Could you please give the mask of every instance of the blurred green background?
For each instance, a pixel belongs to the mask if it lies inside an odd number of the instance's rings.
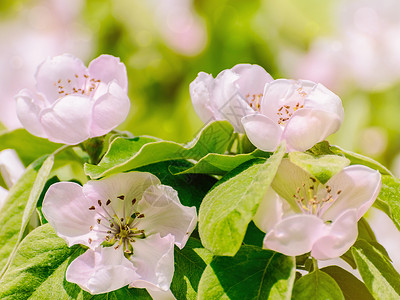
[[[54,50],[55,54],[70,52],[80,57],[87,63],[99,55],[105,53],[120,57],[127,67],[129,83],[129,94],[132,104],[131,114],[119,129],[129,130],[135,135],[150,135],[180,142],[190,141],[203,125],[192,108],[189,93],[189,85],[201,70],[215,76],[224,69],[230,68],[239,63],[250,63],[262,65],[274,78],[294,78],[311,79],[325,84],[342,98],[345,108],[345,121],[341,129],[328,140],[342,147],[368,155],[389,166],[397,173],[400,168],[397,156],[400,151],[400,88],[397,71],[396,51],[400,46],[391,42],[398,36],[400,41],[400,18],[385,15],[391,12],[392,0],[376,1],[260,0],[249,1],[175,0],[85,0],[10,1],[0,0],[0,15],[3,31],[19,22],[23,28],[34,27],[51,14],[54,18],[38,29],[63,37]],[[376,20],[380,21],[379,26],[389,26],[393,34],[382,43],[382,35],[372,30]],[[377,4],[385,2],[389,8],[385,11],[375,10]],[[15,33],[8,31],[13,40],[18,39],[19,30]],[[40,53],[40,41],[33,39],[29,43],[36,43]],[[3,38],[2,47],[8,47],[8,41]],[[32,51],[27,43],[25,51]],[[327,41],[329,46],[319,47]],[[359,40],[358,44],[350,44]]]

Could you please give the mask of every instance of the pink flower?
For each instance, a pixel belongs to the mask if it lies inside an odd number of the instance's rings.
[[[0,172],[2,177],[8,188],[11,188],[18,180],[25,171],[25,167],[20,160],[15,150],[11,149],[6,149],[0,152]],[[0,209],[1,209],[8,195],[8,190],[0,186]]]
[[[172,280],[174,269],[174,244],[182,249],[197,223],[196,207],[186,207],[181,205],[176,191],[168,186],[161,185],[157,177],[149,173],[131,172],[118,174],[99,181],[90,181],[82,186],[75,183],[67,182],[56,183],[49,188],[43,203],[43,212],[46,218],[55,229],[58,235],[66,240],[67,245],[82,244],[90,248],[87,251],[72,262],[66,271],[66,279],[71,282],[77,283],[81,288],[93,294],[105,293],[128,285],[132,287],[146,288],[152,291],[168,291]]]
[[[322,85],[310,81],[278,79],[266,84],[262,97],[258,100],[256,112],[248,115],[242,118],[242,123],[249,140],[258,148],[264,151],[274,151],[282,141],[286,142],[288,152],[297,151],[305,151],[338,130],[343,120],[344,115],[342,103],[339,97]]]
[[[237,132],[244,133],[244,129],[241,122],[241,118],[254,112],[257,107],[262,96],[265,84],[274,80],[263,68],[257,65],[243,64],[239,64],[230,69],[224,70],[214,79],[212,75],[200,72],[197,77],[190,85],[190,92],[192,103],[197,114],[204,123],[214,120],[228,120],[233,126]]]
[[[264,248],[280,252],[286,255],[295,256],[310,252],[314,258],[324,260],[338,257],[345,253],[357,239],[357,222],[372,205],[379,193],[381,185],[381,177],[379,172],[361,165],[354,165],[346,167],[341,171],[333,176],[324,184],[318,181],[305,171],[291,163],[288,159],[284,159],[270,189],[260,205],[254,219],[255,224],[266,233],[264,240]]]
[[[238,133],[246,133],[250,141],[258,148],[264,151],[274,151],[282,141],[286,142],[288,152],[297,151],[305,151],[339,129],[344,115],[342,103],[339,97],[322,85],[310,81],[298,80],[300,81],[282,79],[274,80],[264,69],[256,65],[243,64],[235,66],[231,69],[223,71],[214,79],[211,75],[201,72],[190,85],[190,94],[195,111],[203,122],[208,122],[212,120],[228,120]]]
[[[103,55],[90,62],[88,69],[83,65],[82,61],[71,55],[65,54],[48,59],[39,66],[36,74],[37,92],[33,93],[28,90],[23,90],[16,96],[17,102],[17,115],[25,128],[34,135],[46,138],[54,142],[63,143],[72,145],[77,144],[89,138],[104,135],[124,121],[129,112],[130,102],[127,93],[127,78],[125,66],[117,58],[107,55]]]

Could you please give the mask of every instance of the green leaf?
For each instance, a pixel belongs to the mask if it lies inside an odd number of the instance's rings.
[[[356,262],[357,266],[365,284],[375,299],[400,299],[400,275],[394,268],[388,259],[377,249],[364,240],[358,240],[352,248],[352,252]]]
[[[186,206],[196,206],[198,212],[198,210],[201,202],[206,194],[216,182],[216,179],[210,176],[201,174],[191,174],[173,175],[170,171],[171,168],[177,168],[181,167],[188,168],[194,165],[186,160],[179,160],[177,161],[167,161],[144,166],[136,169],[136,171],[149,172],[153,174],[159,178],[162,184],[173,187],[178,193],[179,198],[182,204]]]
[[[210,251],[202,247],[201,243],[198,239],[190,238],[184,248],[180,250],[179,248],[175,247],[175,252],[174,256],[175,262],[175,271],[171,286],[171,290],[177,299],[197,299],[197,295],[198,287],[202,273],[208,264],[212,261],[213,255]]]
[[[289,158],[291,162],[302,168],[309,173],[315,177],[319,181],[324,184],[334,175],[350,164],[350,160],[344,157],[335,155],[320,155],[318,156],[306,153],[300,152],[293,152],[289,154]]]
[[[384,166],[378,162],[370,158],[357,153],[352,152],[347,150],[345,150],[337,146],[331,146],[330,149],[334,154],[339,155],[344,155],[344,157],[348,158],[350,161],[352,165],[357,164],[361,164],[371,168],[379,171],[380,173],[393,176],[393,174]]]
[[[4,277],[0,282],[0,299],[74,299],[87,300],[91,299],[95,300],[106,299],[151,299],[146,290],[138,289],[130,289],[126,287],[113,292],[94,296],[84,291],[78,285],[65,281],[65,273],[68,266],[74,259],[85,252],[83,248],[76,246],[68,248],[64,240],[58,237],[50,225],[46,224],[32,231],[23,241],[18,249],[15,259]]]
[[[297,300],[321,299],[328,300],[334,300],[345,299],[343,294],[339,286],[334,279],[327,274],[318,269],[300,278],[294,285],[292,299]]]
[[[216,257],[206,268],[200,280],[198,299],[274,299],[290,299],[292,289],[295,277],[295,262],[293,257],[289,257],[279,253],[268,250],[264,250],[258,247],[244,245],[237,253],[234,257]]]
[[[3,133],[0,137],[0,151],[9,148],[15,149],[24,165],[27,166],[35,160],[43,155],[52,153],[56,150],[62,146],[62,144],[53,143],[46,139],[41,138],[34,136],[29,133],[24,129],[16,129],[16,130]]]
[[[341,289],[346,300],[373,300],[372,296],[362,281],[361,281],[349,272],[337,266],[330,266],[320,269],[320,270],[328,274],[334,279]]]
[[[226,121],[216,121],[208,125],[199,133],[198,137],[186,146],[170,141],[158,141],[148,142],[144,144],[141,138],[129,139],[117,138],[112,142],[108,151],[98,165],[85,164],[85,173],[93,179],[95,179],[115,173],[121,172],[157,162],[180,159],[191,159],[198,160],[210,153],[224,153],[227,148],[233,132],[233,127]],[[130,142],[137,145],[129,145]],[[136,143],[140,143],[141,149]]]
[[[233,256],[239,249],[246,233],[246,229],[256,212],[259,204],[264,196],[274,177],[285,152],[285,148],[282,144],[275,153],[267,161],[260,159],[246,163],[240,166],[229,173],[206,195],[200,207],[199,216],[199,231],[203,245],[218,255],[226,255]]]
[[[388,215],[392,220],[398,229],[400,230],[400,180],[391,176],[386,175],[382,175],[382,185],[380,193],[376,202],[377,202],[374,206],[380,209]]]
[[[269,153],[258,150],[256,150],[251,153],[246,154],[230,155],[210,153],[205,156],[198,161],[194,166],[188,169],[184,170],[175,170],[175,174],[197,173],[204,174],[220,175],[224,175],[231,171],[240,165],[253,159],[260,157],[268,158],[271,154]]]
[[[25,172],[15,185],[11,189],[4,205],[0,213],[0,226],[1,230],[0,237],[0,268],[3,270],[0,275],[2,275],[11,261],[17,247],[23,236],[24,231],[34,210],[35,210],[37,201],[49,175],[54,161],[54,156],[52,155],[45,159],[45,157],[37,160],[29,166]]]

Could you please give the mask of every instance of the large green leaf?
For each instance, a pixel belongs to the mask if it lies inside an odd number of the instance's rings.
[[[131,139],[117,138],[112,142],[108,151],[98,165],[85,164],[85,171],[92,179],[115,173],[121,172],[157,162],[179,159],[191,159],[198,160],[210,153],[224,153],[228,147],[233,131],[232,126],[226,121],[216,121],[206,126],[199,134],[194,141],[185,146],[171,141],[155,141],[149,142],[148,137],[144,143],[142,138],[135,138]]]
[[[171,290],[177,299],[197,299],[198,286],[203,272],[208,264],[212,261],[213,255],[210,251],[202,247],[201,243],[198,239],[190,238],[183,249],[179,249],[175,246],[175,271],[171,286]]]
[[[291,162],[302,168],[306,171],[312,175],[322,183],[324,184],[334,175],[350,164],[350,160],[344,157],[335,155],[314,155],[306,153],[300,152],[293,152],[289,154],[289,158]]]
[[[340,300],[345,299],[343,294],[339,286],[334,279],[327,274],[318,269],[304,276],[297,280],[294,286],[292,299],[297,300],[323,299],[326,300]]]
[[[247,227],[255,214],[259,204],[264,196],[274,177],[285,152],[285,148],[283,144],[267,161],[260,159],[246,163],[240,166],[229,173],[206,195],[200,207],[199,216],[199,231],[203,245],[218,255],[228,255],[233,256],[239,249],[245,235]]]
[[[194,173],[207,174],[220,175],[224,175],[231,171],[240,165],[246,162],[256,158],[261,157],[267,158],[271,155],[269,153],[258,150],[256,150],[251,153],[234,155],[220,154],[210,153],[205,156],[198,161],[194,166],[188,169],[184,170],[177,170],[173,173],[179,174]]]
[[[200,281],[198,299],[265,299],[277,300],[278,299],[290,299],[295,276],[295,261],[293,257],[289,257],[279,253],[268,250],[264,250],[258,247],[244,245],[237,253],[234,257],[216,257],[206,268]]]
[[[346,300],[373,300],[372,296],[362,281],[361,281],[352,274],[345,270],[337,266],[329,266],[321,269],[321,270],[329,275],[334,279],[341,289]]]
[[[400,299],[400,274],[395,270],[393,266],[384,254],[364,240],[358,240],[352,248],[352,252],[356,262],[357,266],[365,284],[375,299]]]
[[[68,248],[64,240],[58,237],[50,225],[46,224],[36,229],[29,234],[20,245],[13,263],[3,278],[0,282],[0,299],[76,299],[87,300],[92,299],[97,300],[104,299],[152,299],[145,290],[123,288],[119,290],[101,295],[93,296],[79,288],[76,284],[70,283],[65,280],[65,275],[66,269],[73,259],[82,254],[85,250],[79,246],[75,246]]]
[[[53,143],[46,139],[41,138],[34,136],[29,133],[24,129],[17,129],[17,130],[6,132],[0,135],[0,151],[4,149],[10,148],[15,149],[25,166],[29,165],[31,163],[38,158],[46,154],[50,154],[63,145],[61,144]]]
[[[392,220],[398,229],[400,230],[400,180],[394,177],[386,175],[382,175],[382,187],[376,203],[373,205],[385,212]]]
[[[4,273],[8,263],[10,262],[18,244],[22,238],[24,231],[35,208],[38,199],[53,165],[54,159],[53,155],[39,159],[30,165],[22,176],[18,181],[11,189],[4,205],[0,213],[0,268],[4,270],[0,275]]]
[[[380,173],[393,176],[393,174],[384,166],[378,162],[370,158],[357,153],[352,152],[347,150],[345,150],[337,146],[331,146],[330,149],[334,154],[339,155],[343,155],[350,160],[351,164],[361,164],[371,168],[379,171]]]

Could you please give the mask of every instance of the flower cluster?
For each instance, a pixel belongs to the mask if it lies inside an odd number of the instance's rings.
[[[213,123],[230,127],[225,148],[211,159],[207,170],[226,163],[232,156],[225,150],[232,146],[232,127],[237,133],[246,134],[251,142],[262,151],[275,152],[275,168],[273,158],[263,165],[270,167],[272,183],[265,194],[253,193],[259,200],[248,213],[258,228],[265,232],[263,248],[277,251],[291,257],[308,253],[315,259],[322,260],[341,257],[357,240],[357,223],[372,205],[381,190],[381,176],[379,172],[363,165],[350,165],[350,161],[343,158],[321,180],[312,170],[290,160],[297,155],[313,156],[302,153],[284,154],[283,146],[288,152],[306,151],[339,129],[344,113],[340,98],[321,84],[303,80],[274,79],[259,65],[239,64],[228,70],[224,70],[215,78],[201,71],[190,85],[190,94],[196,112],[205,123],[211,120],[228,120],[231,126],[226,122]],[[89,181],[83,185],[73,182],[58,182],[49,187],[42,204],[42,214],[68,246],[83,245],[86,251],[70,263],[64,278],[92,294],[107,293],[125,287],[145,288],[153,297],[172,297],[170,289],[174,273],[174,247],[183,248],[197,225],[197,208],[182,205],[174,188],[163,184],[155,175],[147,172],[131,171],[138,166],[130,163],[139,156],[140,166],[146,166],[146,159],[152,155],[151,150],[141,151],[142,141],[127,150],[113,147],[113,142],[105,141],[109,150],[104,157],[106,172],[91,177],[103,179]],[[130,107],[130,101],[127,95],[127,79],[125,66],[115,57],[103,55],[92,61],[87,69],[76,57],[66,54],[45,60],[36,72],[37,92],[23,90],[16,96],[18,117],[29,133],[57,142],[73,146],[93,137],[105,135],[125,120]],[[12,185],[24,170],[14,151],[6,150],[0,153],[0,169],[8,186]],[[216,211],[221,208],[216,206],[211,215],[216,220],[207,219],[222,228],[237,225],[234,219],[220,221]],[[163,141],[158,141],[144,145],[162,152]],[[236,193],[237,185],[225,186],[230,197]],[[172,155],[159,155],[156,162],[171,160]],[[0,186],[0,206],[8,192]],[[179,190],[183,185],[190,190],[190,183],[185,182],[175,188]],[[132,144],[137,139],[118,138]],[[85,158],[90,154],[87,148],[83,147]],[[215,183],[215,177],[207,176],[211,184]],[[216,172],[200,171],[211,175],[220,174]],[[170,141],[166,150],[184,146],[172,147]],[[124,151],[124,158],[118,155],[117,151]],[[324,155],[323,159],[331,159],[333,155]],[[195,157],[184,157],[199,160],[197,152]],[[200,222],[199,235],[203,241]],[[54,153],[64,151],[63,146]],[[147,164],[155,163],[152,157]],[[219,142],[217,138],[208,140]]]
[[[303,80],[292,80],[282,79],[274,80],[264,69],[257,65],[239,64],[228,70],[224,70],[214,79],[211,75],[201,72],[190,85],[190,93],[195,110],[203,122],[226,119],[232,124],[238,133],[246,133],[251,142],[258,148],[265,151],[274,151],[282,141],[286,141],[288,151],[305,151],[338,130],[343,120],[344,113],[340,98],[321,84]]]

